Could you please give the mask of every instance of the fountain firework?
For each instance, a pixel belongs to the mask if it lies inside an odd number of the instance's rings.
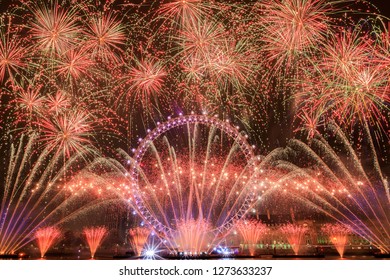
[[[254,257],[257,242],[268,232],[268,230],[267,226],[259,221],[255,220],[241,220],[235,226],[243,238],[243,243],[248,245],[250,255]]]
[[[87,154],[81,153],[77,154],[69,158],[65,158],[62,154],[54,152],[50,147],[42,147],[36,134],[28,136],[21,136],[19,140],[11,144],[9,157],[2,174],[5,174],[5,179],[0,196],[1,200],[0,213],[0,254],[6,254],[13,253],[21,248],[34,239],[34,232],[44,225],[58,225],[69,221],[85,211],[90,210],[103,201],[88,191],[81,192],[71,189],[72,182],[79,168],[86,165]]]
[[[212,242],[214,238],[210,231],[210,224],[206,220],[194,219],[187,220],[177,221],[177,231],[175,239],[178,249],[178,251],[182,252],[186,255],[193,256],[199,255],[204,252],[208,252],[210,248],[210,242]]]
[[[108,231],[106,227],[102,226],[98,227],[92,227],[84,228],[83,231],[85,237],[90,249],[91,257],[93,259],[98,248],[101,244],[106,236],[108,235]]]
[[[326,224],[322,226],[321,230],[328,236],[330,241],[335,247],[341,258],[343,258],[344,253],[345,249],[345,246],[348,240],[348,235],[352,233],[352,231],[348,228],[341,224]]]
[[[39,249],[41,254],[41,258],[43,258],[50,247],[50,246],[54,245],[61,235],[61,231],[58,228],[54,227],[44,227],[46,228],[41,228],[36,231],[34,235],[37,241]]]
[[[307,228],[301,225],[293,224],[287,224],[280,227],[280,230],[284,235],[287,239],[293,250],[296,256],[297,254],[298,256],[306,231],[307,233]]]
[[[151,131],[135,152],[133,166],[133,193],[129,193],[133,198],[140,214],[154,229],[156,233],[162,233],[163,238],[168,240],[172,249],[179,245],[185,249],[194,250],[198,253],[202,250],[209,250],[204,246],[212,244],[227,234],[235,222],[243,216],[252,204],[254,191],[253,187],[255,168],[252,149],[247,143],[245,137],[229,124],[206,116],[191,115],[172,119],[166,123],[160,124],[155,130]]]
[[[137,228],[129,229],[129,231],[130,241],[133,249],[136,255],[139,256],[143,255],[143,249],[146,243],[151,232],[152,231],[148,228],[144,227],[135,227]]]
[[[364,162],[340,128],[334,124],[330,124],[325,128],[328,133],[328,141],[317,132],[308,145],[298,140],[292,140],[286,149],[279,149],[270,154],[264,165],[270,164],[269,172],[274,175],[274,186],[273,191],[294,198],[313,209],[326,214],[373,244],[383,252],[389,252],[390,236],[390,196],[387,178],[383,176],[370,131],[366,128],[363,137],[368,142],[364,151]],[[304,161],[306,166],[301,166]]]

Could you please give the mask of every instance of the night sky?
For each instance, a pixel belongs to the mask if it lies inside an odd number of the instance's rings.
[[[370,0],[372,1],[368,1],[375,5],[377,7],[378,7],[381,13],[382,14],[388,17],[390,17],[390,2],[387,0]]]

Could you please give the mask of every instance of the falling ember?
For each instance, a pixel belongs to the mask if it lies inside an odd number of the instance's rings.
[[[91,258],[93,259],[98,248],[101,244],[104,238],[107,236],[108,232],[107,228],[102,226],[103,227],[93,227],[85,228],[84,227],[83,232],[85,235],[86,240],[89,246],[91,254]]]
[[[240,220],[236,225],[236,227],[240,234],[242,235],[244,243],[248,245],[250,254],[252,256],[256,255],[255,254],[255,250],[257,242],[266,234],[268,230],[267,226],[259,221],[255,220]]]
[[[143,253],[143,249],[146,243],[151,232],[152,231],[148,228],[144,227],[135,227],[137,228],[133,228],[129,229],[129,231],[130,241],[133,249],[137,256],[141,256]]]
[[[285,225],[280,227],[280,231],[284,234],[292,248],[296,256],[297,255],[298,255],[304,238],[306,231],[307,233],[307,228],[301,225],[293,224],[287,224]]]
[[[51,246],[58,240],[61,235],[61,231],[58,228],[54,227],[44,227],[46,228],[41,228],[36,231],[35,235],[41,255],[41,258],[43,258],[50,247]]]
[[[348,235],[352,233],[352,231],[347,227],[341,224],[326,224],[322,226],[321,230],[328,236],[330,241],[335,247],[341,258],[343,258],[344,253],[345,249],[345,246],[348,240]]]

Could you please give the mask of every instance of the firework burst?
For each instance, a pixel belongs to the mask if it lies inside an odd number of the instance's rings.
[[[92,57],[96,57],[106,61],[112,60],[117,61],[119,56],[115,53],[122,54],[122,47],[126,41],[125,30],[124,26],[117,18],[113,13],[107,13],[102,15],[93,17],[88,24],[88,30],[86,33],[87,39],[85,43],[87,49],[92,53]]]
[[[264,43],[263,50],[267,52],[268,61],[274,63],[276,70],[284,65],[291,66],[295,63],[297,57],[301,57],[322,40],[325,33],[328,29],[329,18],[327,14],[330,10],[330,2],[322,0],[289,0],[283,1],[279,0],[273,1],[261,1],[255,10],[260,13],[259,21],[261,32],[260,40]]]
[[[130,239],[134,252],[139,256],[143,255],[144,247],[146,243],[151,232],[152,231],[148,228],[142,227],[138,227],[133,229],[129,229],[129,233]]]
[[[200,0],[173,0],[162,4],[157,13],[163,17],[172,20],[178,24],[182,27],[195,22],[201,17],[206,14],[209,9],[206,3],[208,1]]]
[[[76,9],[65,9],[60,6],[57,1],[46,4],[36,5],[32,11],[35,20],[31,24],[30,31],[39,49],[45,52],[62,54],[66,50],[75,45],[75,41],[78,36],[79,30],[77,26],[76,15]]]
[[[56,93],[47,97],[46,105],[47,105],[49,113],[53,113],[57,115],[70,108],[71,107],[71,103],[70,99],[68,95],[65,91],[59,89]]]
[[[307,233],[307,228],[301,225],[291,224],[287,224],[280,227],[280,231],[284,234],[292,248],[296,256],[297,254],[298,256],[306,231]]]
[[[244,243],[248,244],[249,250],[251,256],[254,256],[257,242],[261,239],[268,230],[267,226],[264,224],[258,221],[252,220],[254,221],[248,220],[246,221],[244,220],[237,222],[236,227],[242,236],[243,238]]]
[[[50,150],[55,150],[58,152],[63,152],[67,157],[73,152],[78,153],[85,150],[90,150],[91,141],[90,138],[93,133],[93,124],[94,124],[92,116],[82,111],[67,111],[66,113],[58,115],[48,119],[43,119],[39,125],[42,131],[42,135],[41,139]]]
[[[279,173],[276,177],[277,186],[274,190],[295,198],[303,204],[316,209],[332,218],[350,229],[356,234],[371,242],[383,252],[389,252],[388,243],[390,236],[389,212],[390,198],[388,183],[382,172],[369,128],[366,125],[363,136],[366,148],[364,155],[365,164],[363,166],[363,159],[349,141],[338,125],[330,124],[325,127],[328,140],[318,133],[309,146],[297,140],[292,140],[286,150],[275,151],[273,155]],[[302,167],[302,158],[305,163],[308,167]],[[286,151],[290,148],[294,155]],[[336,149],[331,145],[336,142]],[[329,134],[336,138],[334,140]]]
[[[17,83],[14,75],[20,75],[21,71],[27,64],[23,61],[27,53],[27,49],[22,45],[22,41],[16,36],[9,36],[11,35],[0,30],[0,82],[9,81],[14,85]]]
[[[322,226],[321,230],[329,237],[330,241],[336,248],[336,249],[342,259],[344,254],[345,248],[345,246],[348,240],[348,234],[349,236],[352,232],[349,228],[344,226],[341,224],[326,224]]]
[[[128,99],[133,100],[142,105],[147,111],[152,112],[152,105],[154,101],[158,100],[157,96],[161,95],[165,79],[167,75],[163,61],[151,58],[147,58],[139,60],[135,60],[133,66],[128,66],[126,74],[121,79],[125,85],[124,95]],[[120,96],[119,101],[120,99],[124,96]]]
[[[215,23],[209,20],[202,20],[194,23],[189,26],[187,26],[179,33],[178,40],[183,51],[183,55],[180,56],[184,59],[189,56],[195,58],[206,60],[209,53],[215,45],[219,45],[222,39],[226,37],[227,33],[223,27],[220,23]]]
[[[56,73],[68,79],[72,78],[76,80],[80,78],[83,75],[91,76],[90,71],[93,67],[95,63],[90,59],[90,53],[83,49],[72,49],[65,52],[61,57],[61,58],[56,65],[55,68]]]
[[[41,92],[42,86],[38,85],[29,84],[26,89],[17,86],[16,91],[17,97],[15,103],[17,107],[16,111],[20,112],[18,116],[17,122],[25,122],[30,128],[36,116],[41,116],[44,111],[44,103],[45,99]]]
[[[39,205],[55,205],[60,196],[69,199],[89,193],[89,198],[108,198],[111,193],[121,193],[123,201],[130,203],[164,243],[163,247],[175,252],[179,242],[183,250],[198,253],[208,245],[215,246],[252,205],[254,192],[281,192],[351,227],[354,231],[385,252],[389,251],[388,183],[381,172],[381,164],[388,168],[389,76],[390,62],[388,30],[375,19],[366,19],[368,9],[363,10],[365,19],[352,9],[370,6],[369,1],[295,0],[228,1],[220,0],[109,1],[97,0],[21,0],[10,4],[8,10],[0,15],[0,80],[1,132],[5,139],[14,139],[18,131],[36,133],[36,154],[21,145],[16,153],[11,147],[10,173],[4,172],[6,180],[5,192],[1,192],[0,252],[16,251],[30,242],[36,229],[54,220],[64,220],[59,216],[40,209]],[[67,171],[55,174],[60,165],[66,170],[74,156],[73,164],[97,159],[94,167],[67,181]],[[271,148],[285,146],[264,157],[261,163],[266,169],[269,162],[273,178],[267,182],[265,174],[258,174],[254,152],[268,153]],[[126,156],[125,164],[99,156],[112,157],[117,148],[127,151],[137,145],[141,143],[134,157]],[[291,139],[294,131],[303,133],[309,144]],[[377,149],[373,160],[357,155]],[[350,143],[340,136],[339,129],[351,133]],[[249,131],[250,136],[230,125],[233,122]],[[246,137],[256,138],[253,148],[245,141]],[[340,123],[337,129],[329,131],[327,124]],[[152,133],[146,133],[153,122],[158,124]],[[41,160],[29,168],[24,166],[37,158]],[[366,169],[371,162],[374,180]],[[35,215],[29,226],[20,224]],[[327,136],[338,138],[331,143],[324,140]],[[24,182],[24,174],[32,174],[29,182]],[[381,142],[373,143],[371,136],[375,134]],[[196,113],[183,117],[170,117],[191,112]],[[264,181],[254,184],[257,175]],[[218,115],[223,121],[207,116]]]
[[[91,257],[93,259],[98,248],[101,244],[106,236],[108,235],[108,231],[106,227],[102,226],[100,227],[94,227],[84,228],[83,231],[84,234],[90,249]]]
[[[386,123],[386,114],[389,110],[388,104],[390,100],[388,78],[382,74],[383,65],[377,62],[376,58],[372,55],[374,51],[370,43],[370,38],[362,37],[357,30],[352,32],[344,31],[340,34],[336,35],[325,45],[322,59],[319,66],[317,65],[312,73],[304,83],[302,90],[298,92],[297,98],[302,101],[302,94],[306,100],[300,104],[303,108],[303,112],[308,110],[308,108],[314,108],[317,120],[321,114],[324,118],[330,118],[340,123],[350,125],[359,122],[368,122],[379,127]]]
[[[187,254],[195,256],[203,252],[208,252],[210,244],[209,243],[212,239],[210,233],[211,227],[209,223],[205,220],[199,219],[201,220],[188,219],[190,220],[182,220],[178,222],[177,227],[177,231],[175,241],[178,246],[178,250]]]

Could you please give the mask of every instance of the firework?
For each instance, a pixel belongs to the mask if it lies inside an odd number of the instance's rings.
[[[180,244],[186,249],[196,250],[205,249],[203,239],[208,240],[207,244],[213,244],[214,240],[228,233],[234,221],[240,218],[250,205],[252,174],[250,173],[253,167],[251,148],[246,146],[246,138],[233,133],[239,133],[228,124],[206,116],[198,116],[194,115],[171,120],[159,126],[147,136],[148,146],[140,142],[140,147],[135,156],[138,162],[132,162],[134,172],[133,179],[137,174],[139,179],[137,186],[132,195],[138,208],[138,212],[154,226],[155,232],[162,232],[174,248],[177,238],[186,239],[191,232],[185,232],[187,221],[192,229],[201,231],[203,237],[193,242],[201,242],[192,248],[187,248],[188,244],[181,239]],[[187,146],[182,146],[183,142],[175,137],[169,140],[164,137],[157,137],[166,130],[182,131],[182,126],[186,127],[191,124],[184,132],[189,142]],[[217,140],[218,130],[229,135],[220,145]],[[195,145],[200,141],[201,134],[208,142],[207,147]],[[199,230],[208,228],[207,232]],[[237,163],[242,161],[242,166]]]
[[[61,90],[59,90],[53,95],[48,96],[46,104],[47,104],[48,110],[51,113],[53,113],[57,115],[70,108],[71,106],[70,98],[66,92]]]
[[[15,102],[19,105],[20,109],[30,117],[30,119],[33,114],[41,114],[44,106],[44,98],[41,94],[41,88],[43,88],[39,85],[40,86],[29,85],[26,89],[18,87],[17,90],[18,97]]]
[[[36,239],[41,253],[41,258],[43,258],[50,247],[51,246],[58,240],[61,235],[61,231],[58,228],[54,227],[47,227],[45,228],[41,228],[36,231],[35,236]]]
[[[201,254],[203,252],[209,252],[210,243],[208,243],[214,239],[210,234],[210,224],[205,220],[195,220],[191,219],[189,220],[182,220],[177,222],[177,231],[175,239],[179,252],[183,252],[185,255],[194,256]]]
[[[35,20],[31,24],[30,31],[39,49],[45,52],[52,52],[60,54],[75,45],[79,30],[78,30],[76,22],[76,9],[68,9],[62,8],[56,1],[48,4],[39,4],[34,7],[32,11]]]
[[[190,58],[191,59],[197,59],[201,60],[205,64],[207,64],[207,60],[210,53],[214,47],[222,44],[223,40],[228,34],[220,23],[216,23],[209,20],[202,20],[202,21],[193,23],[193,24],[187,27],[179,33],[178,40],[182,49],[182,54],[179,56],[184,59]]]
[[[64,160],[60,155],[54,155],[49,150],[42,147],[38,140],[38,135],[22,136],[10,146],[10,154],[2,172],[5,176],[2,186],[0,216],[0,254],[14,253],[34,239],[36,230],[48,224],[55,226],[70,220],[90,207],[99,205],[98,201],[86,193],[73,196],[64,186],[78,170],[81,166],[85,166],[84,156],[80,154]],[[85,205],[85,197],[89,198],[89,202]],[[30,217],[27,221],[24,217]]]
[[[133,249],[137,256],[140,256],[144,254],[143,249],[146,243],[151,232],[151,230],[147,228],[144,228],[138,227],[133,229],[129,229],[129,233],[131,240],[131,242]]]
[[[167,73],[161,60],[152,59],[146,58],[148,59],[135,60],[135,65],[127,67],[127,72],[121,79],[126,85],[126,90],[124,93],[126,99],[135,100],[138,104],[142,104],[144,108],[152,113],[152,109],[156,97],[162,94],[161,90],[162,90],[164,84],[164,80],[167,75]],[[122,96],[120,96],[119,99],[120,101]]]
[[[70,156],[72,152],[81,152],[90,149],[91,140],[89,138],[93,130],[93,121],[91,120],[91,116],[82,111],[71,112],[67,112],[62,115],[53,116],[52,118],[43,120],[39,125],[42,130],[42,136],[41,141],[46,142],[45,146],[51,150],[55,150],[58,152],[63,153],[67,156]]]
[[[93,259],[98,248],[101,244],[108,233],[108,231],[106,227],[91,227],[87,228],[84,228],[83,231],[84,234],[90,249],[91,257]]]
[[[75,50],[77,49],[72,49],[67,51],[63,54],[55,67],[55,70],[57,74],[62,76],[68,79],[71,77],[74,79],[79,79],[83,75],[90,76],[90,69],[94,67],[94,62],[90,59],[90,54],[84,49]]]
[[[370,162],[363,166],[361,158],[340,128],[334,125],[328,125],[325,130],[335,137],[334,141],[339,141],[337,145],[341,150],[331,147],[332,139],[327,140],[322,136],[318,134],[311,141],[310,146],[298,140],[291,141],[288,148],[297,153],[288,160],[286,160],[290,153],[282,155],[285,150],[274,151],[273,158],[270,162],[278,161],[276,171],[273,167],[276,183],[274,191],[279,191],[290,197],[295,198],[302,203],[327,215],[372,243],[383,252],[389,252],[388,244],[390,228],[389,223],[389,207],[390,197],[387,179],[383,175],[370,133],[366,126],[364,137],[367,142],[367,149],[364,156]],[[304,158],[308,167],[303,167],[301,163],[297,163],[297,158]],[[344,158],[343,154],[349,154],[348,158]]]
[[[326,224],[322,226],[321,230],[327,235],[328,235],[330,241],[335,247],[341,258],[343,258],[346,243],[347,243],[348,239],[348,235],[352,233],[352,231],[348,228],[340,224]]]
[[[185,26],[193,23],[197,21],[201,16],[206,14],[208,10],[207,6],[203,0],[189,0],[185,1],[179,0],[174,0],[167,3],[162,4],[157,13],[163,17],[172,20],[180,26]]]
[[[296,256],[297,255],[298,255],[302,245],[304,238],[306,231],[307,233],[307,228],[303,226],[299,225],[291,224],[287,224],[285,225],[280,227],[280,231],[284,234],[292,248]]]
[[[15,75],[20,75],[22,68],[26,66],[26,64],[23,60],[27,53],[27,49],[22,45],[22,41],[16,36],[9,36],[11,35],[0,30],[0,81],[1,83],[8,80],[14,85],[16,84]]]
[[[109,13],[99,16],[92,17],[88,25],[89,30],[86,33],[87,39],[85,45],[88,50],[92,53],[92,57],[101,58],[104,62],[111,59],[116,60],[118,59],[117,51],[121,55],[123,45],[126,39],[125,33],[125,29],[121,22],[112,13]]]
[[[185,251],[198,253],[217,245],[254,204],[264,202],[254,198],[270,193],[300,201],[306,207],[327,214],[385,252],[389,252],[388,181],[381,173],[388,167],[389,85],[389,32],[380,16],[367,18],[370,8],[369,1],[294,0],[230,1],[186,0],[148,1],[122,1],[24,0],[11,4],[8,10],[0,15],[0,92],[1,136],[16,143],[3,148],[11,157],[2,157],[11,170],[3,172],[6,192],[1,191],[0,252],[14,252],[32,240],[33,232],[44,225],[59,225],[68,215],[68,208],[80,212],[70,202],[78,200],[74,197],[89,196],[88,208],[113,195],[131,205],[171,252],[177,251],[178,244]],[[19,140],[20,133],[32,133],[31,147],[25,147],[26,135]],[[112,159],[118,148],[125,161]],[[329,130],[329,123],[338,123],[341,127]],[[171,118],[192,111],[196,113],[183,117]],[[33,217],[24,225],[20,224],[26,216]],[[124,153],[137,146],[133,156]],[[309,144],[294,140],[303,136]],[[361,157],[371,150],[374,157]],[[257,146],[249,147],[247,139]],[[351,134],[348,142],[344,133]],[[92,159],[86,170],[81,170]],[[50,207],[41,209],[46,202]]]
[[[254,256],[256,247],[256,245],[268,230],[267,226],[264,224],[258,221],[252,220],[242,220],[236,224],[236,227],[241,235],[242,235],[244,243],[248,245],[250,254],[252,256]]]
[[[307,100],[301,104],[303,113],[310,107],[314,108],[315,115],[333,119],[343,124],[350,125],[354,123],[362,123],[367,122],[381,127],[385,124],[387,124],[386,115],[388,108],[387,104],[390,99],[388,91],[388,80],[383,73],[383,65],[377,61],[372,54],[374,51],[370,42],[370,38],[365,38],[359,35],[359,29],[352,32],[345,31],[340,34],[334,36],[324,47],[323,52],[323,56],[320,61],[320,65],[313,73],[312,78],[306,81],[302,91],[309,94],[302,94]]]
[[[327,14],[330,10],[331,2],[320,0],[292,0],[282,1],[279,0],[275,1],[261,1],[255,10],[262,16],[258,17],[262,36],[261,34],[260,40],[264,43],[263,49],[267,52],[267,59],[275,65],[276,70],[285,65],[291,67],[296,61],[296,57],[301,57],[319,44],[317,43],[322,40],[325,33],[328,29],[329,19]]]

